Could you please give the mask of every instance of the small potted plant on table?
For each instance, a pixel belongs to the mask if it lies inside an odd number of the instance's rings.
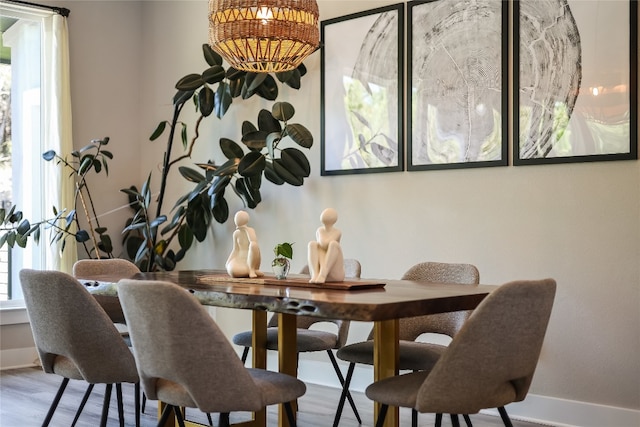
[[[290,268],[290,262],[293,254],[292,243],[283,242],[278,244],[274,247],[274,251],[275,257],[272,262],[272,268],[275,275],[277,279],[286,279],[288,273]]]

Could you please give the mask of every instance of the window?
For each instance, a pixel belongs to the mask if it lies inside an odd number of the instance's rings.
[[[0,29],[1,33],[0,56],[0,202],[4,207],[15,205],[30,219],[37,220],[45,217],[44,206],[51,206],[50,200],[45,193],[43,182],[43,170],[46,166],[40,155],[46,150],[42,133],[44,116],[43,88],[46,84],[43,69],[43,47],[46,41],[45,18],[53,16],[53,11],[4,3],[0,4]],[[3,307],[6,300],[22,300],[22,294],[18,279],[18,273],[23,268],[49,268],[50,250],[43,235],[42,244],[36,245],[30,241],[26,248],[7,249],[6,244],[0,251],[0,300]]]

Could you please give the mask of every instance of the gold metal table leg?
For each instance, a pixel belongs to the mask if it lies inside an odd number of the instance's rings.
[[[374,322],[374,381],[376,381],[393,376],[398,374],[399,353],[398,346],[399,323],[397,319],[381,321]],[[399,411],[398,407],[389,407],[384,425],[386,427],[399,427]],[[375,403],[374,410],[374,424],[377,419],[381,404]]]
[[[267,351],[266,347],[267,337],[267,313],[264,311],[253,310],[252,315],[252,367],[259,369],[266,369],[267,365]],[[253,417],[254,417],[252,425],[256,427],[266,427],[266,409],[254,413]]]
[[[291,314],[278,313],[278,347],[279,371],[297,378],[297,347],[296,316]],[[284,407],[281,403],[279,406],[278,427],[289,427]],[[292,409],[295,417],[297,410],[297,402],[292,402]]]

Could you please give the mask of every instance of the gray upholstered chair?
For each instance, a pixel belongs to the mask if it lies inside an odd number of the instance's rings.
[[[105,278],[115,281],[125,278],[129,278],[140,272],[139,268],[133,263],[125,259],[111,258],[106,259],[82,259],[75,262],[73,266],[73,276],[82,282],[86,281],[105,280]],[[125,324],[125,319],[118,298],[114,296],[98,295],[93,296],[105,310],[114,323],[119,324]]]
[[[396,376],[375,382],[366,389],[366,395],[371,399],[382,404],[376,426],[382,426],[389,405],[412,408],[422,413],[474,414],[485,408],[498,408],[506,427],[512,425],[504,407],[509,403],[525,400],[537,365],[550,315],[556,290],[556,283],[552,278],[536,281],[516,281],[502,285],[482,301],[443,353],[432,369]],[[436,418],[436,426],[440,425],[441,418]]]
[[[333,350],[337,350],[344,346],[347,340],[350,322],[346,320],[335,320],[306,316],[296,316],[297,334],[297,353],[326,351],[341,385],[344,386],[344,378],[336,360]],[[266,346],[268,350],[278,350],[278,315],[273,315],[268,322]],[[241,361],[246,362],[249,350],[252,344],[252,331],[244,331],[232,336],[232,343],[244,347]],[[359,278],[361,274],[361,264],[356,259],[344,258],[345,278]],[[335,324],[337,328],[337,333],[319,330],[309,329],[313,324],[327,322]],[[351,395],[347,390],[346,396],[357,419],[361,424],[361,419]],[[305,265],[299,274],[309,274],[308,265]]]
[[[421,335],[427,333],[435,333],[453,337],[462,326],[471,313],[470,311],[453,312],[421,316],[410,318],[399,319],[399,369],[411,371],[429,369],[433,366],[447,346],[438,344],[414,341]],[[402,279],[426,283],[443,283],[477,285],[479,281],[479,271],[474,265],[463,263],[422,262],[415,265],[405,272]],[[354,370],[357,363],[369,365],[374,365],[373,338],[373,328],[366,341],[347,345],[337,350],[337,358],[349,362],[348,370],[334,420],[334,427],[338,426]],[[412,425],[417,427],[417,412],[412,413]],[[465,416],[467,424],[471,423]]]
[[[91,386],[82,401],[72,425],[76,424],[92,388],[96,384],[106,384],[102,415],[101,426],[106,426],[112,387],[115,383],[120,423],[124,426],[121,383],[138,383],[138,376],[133,355],[106,313],[82,284],[70,275],[55,271],[40,271],[24,269],[20,271],[20,280],[38,354],[44,371],[62,376],[63,380],[46,416],[42,426],[48,425],[70,379],[87,381]],[[139,393],[136,391],[136,426],[139,426]]]
[[[81,259],[75,262],[72,269],[73,276],[77,278],[80,282],[89,286],[95,281],[103,281],[107,280],[116,282],[121,279],[130,278],[141,271],[134,263],[124,259],[114,258],[103,258],[101,259]],[[102,307],[116,325],[122,337],[130,348],[131,345],[130,340],[123,312],[118,297],[109,295],[93,294],[93,296]],[[141,412],[144,413],[146,404],[146,396],[142,394]],[[88,388],[87,393],[91,393],[91,388]]]
[[[269,405],[284,403],[290,425],[295,426],[295,421],[290,402],[302,396],[306,390],[305,384],[294,377],[266,370],[246,368],[223,333],[209,314],[193,295],[175,284],[157,281],[141,281],[124,279],[118,283],[118,293],[129,328],[141,383],[148,398],[160,400],[167,404],[158,425],[163,425],[170,415],[174,413],[180,425],[184,426],[180,407],[197,408],[206,413],[220,412],[220,426],[229,426],[229,413],[237,411],[258,411]]]

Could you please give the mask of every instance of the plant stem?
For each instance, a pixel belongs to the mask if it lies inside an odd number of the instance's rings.
[[[171,165],[170,159],[174,136],[176,127],[180,113],[184,105],[184,102],[175,106],[174,111],[174,115],[172,120],[171,127],[164,158],[161,180],[160,192],[158,198],[156,217],[161,216],[162,208],[169,170]],[[152,245],[155,247],[155,237]]]

